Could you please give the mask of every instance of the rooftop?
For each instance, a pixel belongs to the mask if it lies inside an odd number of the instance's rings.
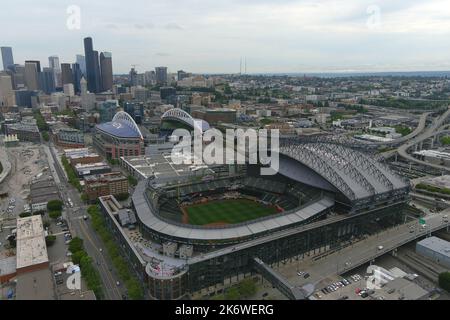
[[[44,269],[36,271],[21,274],[17,277],[16,296],[16,300],[53,300],[55,299],[53,283],[51,271],[48,269]]]
[[[114,136],[121,138],[138,138],[143,139],[142,133],[132,118],[125,112],[121,111],[116,114],[111,122],[102,123],[96,126],[97,130],[99,130]]]
[[[450,258],[450,242],[447,241],[434,236],[423,239],[416,244],[422,246],[439,253],[445,256]]]
[[[16,249],[17,253],[17,269],[44,263],[49,261],[47,251],[45,240],[45,235],[43,227],[42,217],[39,215],[22,218],[17,218],[17,245]]]
[[[16,272],[16,256],[10,256],[12,257],[8,257],[1,259],[0,260],[0,276],[8,275],[13,274]]]

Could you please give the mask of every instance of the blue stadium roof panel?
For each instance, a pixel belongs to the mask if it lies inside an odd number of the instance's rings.
[[[118,137],[127,138],[140,138],[140,134],[135,130],[127,124],[122,121],[118,120],[120,121],[113,121],[105,123],[99,124],[95,127],[102,131]]]

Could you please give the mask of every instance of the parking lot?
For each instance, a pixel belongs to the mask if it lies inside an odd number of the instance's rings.
[[[0,198],[0,219],[5,219],[14,218],[19,214],[25,211],[28,197],[30,192],[30,183],[33,178],[48,170],[47,158],[42,146],[35,145],[30,143],[23,143],[20,147],[8,148],[7,151],[11,165],[11,173],[0,186],[0,194],[7,193],[9,197]]]

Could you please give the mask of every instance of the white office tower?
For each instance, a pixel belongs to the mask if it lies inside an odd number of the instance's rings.
[[[68,97],[72,97],[76,95],[75,94],[74,85],[71,83],[67,83],[69,84],[64,84],[63,89],[64,94]]]
[[[61,87],[62,85],[62,79],[61,68],[58,56],[52,56],[50,57],[49,58],[49,67],[53,70],[55,82],[55,87]]]
[[[83,76],[80,81],[81,101],[81,107],[87,111],[90,111],[95,108],[96,97],[94,93],[89,93],[87,89],[87,82],[86,80]]]

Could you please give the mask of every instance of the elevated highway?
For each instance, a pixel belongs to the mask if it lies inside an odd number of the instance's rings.
[[[308,283],[318,283],[328,278],[346,273],[379,257],[394,250],[399,247],[417,239],[428,236],[432,233],[443,229],[448,231],[450,227],[450,223],[443,217],[450,214],[450,209],[446,209],[440,213],[431,215],[424,218],[426,223],[422,228],[417,221],[403,224],[371,236],[333,253],[316,260],[309,260],[298,264],[295,269],[291,264],[280,268],[279,272],[284,276],[292,283],[298,286],[302,286]],[[296,274],[298,270],[310,273],[310,278],[304,279]]]
[[[450,131],[445,128],[448,126],[444,126],[444,122],[449,118],[450,114],[450,107],[445,113],[433,121],[432,125],[420,135],[413,139],[400,146],[396,151],[398,155],[407,160],[411,162],[430,167],[439,170],[443,172],[450,172],[450,168],[442,165],[429,163],[416,158],[407,152],[409,149],[417,145],[422,143],[428,139],[432,138],[438,134],[445,132]],[[387,153],[384,157],[388,156]],[[391,154],[389,156],[393,156]]]

